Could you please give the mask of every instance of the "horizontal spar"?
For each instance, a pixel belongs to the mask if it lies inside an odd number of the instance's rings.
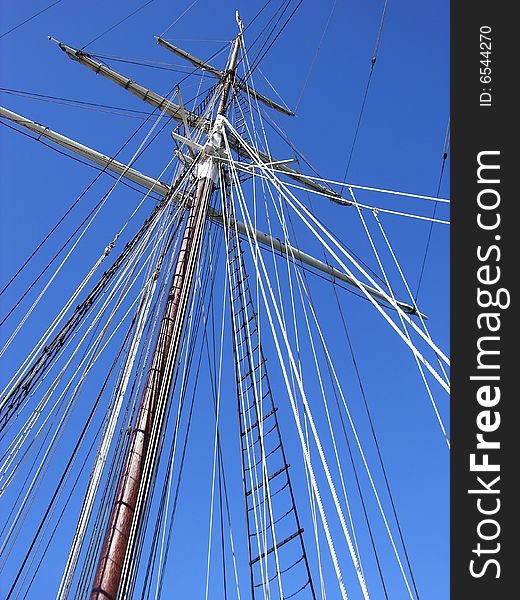
[[[177,47],[161,38],[156,38],[159,45],[174,53],[189,62],[196,67],[209,72],[218,78],[222,79],[226,76],[226,72],[218,69],[206,62],[195,57],[186,51]],[[273,101],[255,90],[242,81],[237,79],[234,84],[240,89],[244,91],[253,98],[263,103],[270,108],[289,116],[295,116],[295,113],[289,109]]]
[[[101,153],[75,141],[29,119],[0,106],[0,116],[53,142],[141,186],[147,190],[152,190],[165,197],[170,191],[170,186],[165,183],[156,180]],[[240,234],[253,237],[261,244],[286,256],[292,261],[299,262],[328,275],[351,286],[361,289],[360,284],[347,274],[276,238],[258,230],[249,231],[245,224],[239,221],[233,222]],[[375,298],[386,301],[386,296],[370,286],[364,286],[365,291]],[[215,209],[210,209],[209,217],[218,223],[223,225],[223,214]],[[412,315],[418,314],[414,307],[406,303],[397,301],[397,305],[405,312]]]
[[[0,106],[0,117],[7,119],[16,124],[35,133],[40,137],[47,139],[71,151],[72,152],[124,177],[129,180],[149,190],[153,191],[163,196],[167,194],[170,188],[167,184],[156,180],[141,173],[117,161],[113,158],[109,157],[52,130],[45,126],[39,124]]]
[[[359,289],[363,289],[374,298],[388,302],[388,297],[384,294],[380,293],[377,289],[360,283],[345,273],[334,267],[323,262],[293,246],[284,242],[268,234],[255,229],[250,229],[243,223],[239,221],[231,220],[230,226],[235,226],[239,233],[255,239],[261,244],[270,249],[281,253],[289,258],[292,262],[305,264],[305,265],[330,276],[334,279],[346,283],[351,286]],[[420,313],[412,306],[404,302],[396,300],[396,303],[405,313],[416,316],[420,315],[424,319],[428,318],[424,314]],[[210,218],[215,221],[223,224],[223,217],[222,213],[214,209],[210,209]]]
[[[180,123],[186,118],[190,127],[208,133],[211,129],[213,121],[199,116],[162,96],[99,62],[83,51],[75,49],[55,39],[50,37],[68,57],[111,81],[148,104],[160,110]],[[229,140],[231,148],[241,156],[248,158],[251,152],[258,156],[259,160],[265,163],[278,163],[277,168],[287,176],[311,189],[323,194],[333,201],[341,204],[345,203],[340,194],[335,191],[329,186],[325,186],[300,173],[273,157],[251,146],[243,140],[238,140],[230,133]]]

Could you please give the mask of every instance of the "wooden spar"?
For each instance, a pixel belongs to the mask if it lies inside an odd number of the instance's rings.
[[[126,165],[117,161],[113,158],[96,151],[84,145],[58,133],[43,125],[37,123],[7,109],[0,107],[0,117],[7,119],[16,124],[38,135],[38,140],[41,136],[73,152],[78,155],[91,161],[147,189],[164,196],[168,194],[170,188],[167,184],[153,178],[145,175]]]
[[[108,156],[98,152],[29,119],[4,108],[0,106],[0,117],[5,118],[83,157],[147,189],[165,196],[171,191],[168,185],[123,164]],[[347,284],[359,288],[359,284],[352,278],[342,271],[321,261],[291,245],[284,243],[270,235],[255,229],[250,231],[243,222],[236,221],[235,225],[241,234],[253,237],[260,243],[266,247],[287,256],[291,260],[295,260]],[[404,302],[397,300],[397,305],[406,313],[412,315],[419,315],[426,319],[426,315],[420,313],[412,306]],[[172,132],[173,137],[181,141],[191,148],[201,152],[204,147]],[[389,302],[389,298],[371,286],[364,285],[365,291],[376,298]],[[222,212],[210,207],[208,214],[209,218],[222,225],[223,219]],[[174,196],[178,201],[184,201],[184,197],[178,194]]]
[[[194,67],[200,68],[210,73],[219,78],[223,78],[225,76],[225,72],[212,66],[212,65],[202,60],[195,57],[186,51],[173,45],[159,37],[157,37],[157,43],[163,47],[191,63]]]
[[[95,60],[83,51],[75,49],[55,39],[50,37],[69,58],[87,67],[94,72],[106,78],[121,87],[148,104],[162,111],[176,120],[182,123],[182,111],[180,106],[101,63]],[[344,205],[345,201],[341,199],[341,194],[332,189],[317,182],[283,163],[277,166],[285,175],[309,188],[325,195],[332,201]],[[229,135],[229,143],[231,148],[241,156],[248,158],[251,151],[258,155],[259,160],[265,163],[279,162],[275,158],[250,146],[243,141],[239,142],[233,135]],[[186,115],[190,128],[201,130],[207,134],[211,131],[212,124],[211,120],[201,117],[188,110],[184,110]]]
[[[119,586],[137,502],[149,438],[160,391],[162,386],[165,368],[177,358],[181,336],[177,333],[183,322],[187,304],[182,305],[180,301],[183,289],[188,284],[186,268],[190,254],[199,249],[194,247],[195,233],[201,226],[205,217],[201,207],[206,197],[212,193],[213,181],[209,179],[201,179],[197,189],[197,195],[188,217],[174,274],[172,279],[155,346],[132,435],[124,469],[117,490],[94,579],[91,600],[112,599],[116,598]]]
[[[219,78],[225,78],[225,72],[218,69],[203,60],[199,59],[182,49],[177,47],[161,38],[157,38],[157,43],[170,51],[183,58],[198,68],[205,70]],[[237,81],[235,86],[247,92],[247,94],[271,108],[288,116],[295,116],[295,113],[283,106],[271,100],[245,84],[243,81]]]
[[[140,519],[138,503],[143,476],[152,428],[161,396],[169,393],[169,381],[165,374],[176,363],[182,339],[181,333],[184,323],[195,270],[193,266],[199,257],[204,226],[207,216],[210,197],[214,188],[214,179],[218,167],[210,155],[200,167],[195,198],[189,212],[178,257],[160,324],[159,331],[148,372],[122,474],[120,479],[95,574],[90,600],[113,600],[117,598],[125,561],[132,558],[129,546],[131,535],[136,526],[134,519]],[[224,115],[229,91],[233,80],[240,37],[240,33],[235,42],[226,79],[224,83],[218,115]],[[220,142],[221,136],[218,131],[222,121],[217,117],[210,142]]]
[[[230,63],[230,66],[225,77],[224,84],[219,106],[217,113],[219,115],[224,116],[226,112],[226,107],[230,89],[235,77],[235,71],[236,61],[241,40],[242,34],[241,32],[237,37],[234,42]]]
[[[109,157],[37,123],[4,108],[0,106],[0,117],[6,118],[19,125],[90,160],[95,163],[145,188],[156,192],[163,196],[167,195],[170,191],[169,186],[165,183],[156,180]],[[291,260],[297,261],[326,274],[337,280],[360,289],[360,285],[351,277],[342,271],[321,261],[291,245],[284,243],[270,235],[255,229],[251,231],[239,220],[235,224],[240,233],[254,238],[260,243],[268,248],[287,256]],[[396,300],[397,305],[407,314],[414,315],[427,319],[427,316],[419,312],[412,306],[402,301]],[[389,302],[389,297],[370,286],[364,285],[365,291],[376,298]],[[202,146],[176,134],[171,134],[192,149],[202,150]],[[214,208],[210,208],[208,214],[209,218],[222,224],[223,220],[222,213]],[[178,198],[179,201],[184,200],[183,196]]]

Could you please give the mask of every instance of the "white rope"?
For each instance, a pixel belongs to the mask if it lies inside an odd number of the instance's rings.
[[[281,181],[274,177],[272,183],[284,196],[289,204],[324,246],[339,263],[348,275],[352,277],[368,299],[419,359],[428,369],[444,389],[449,393],[449,387],[425,358],[400,330],[396,324],[370,295],[361,281],[359,281],[327,243],[305,215],[320,228],[332,242],[360,271],[380,293],[384,295],[385,299],[417,332],[448,365],[449,359],[418,327],[400,308],[392,297],[388,296],[382,289],[336,239],[310,212],[291,192],[284,187]],[[251,153],[252,157],[256,159],[259,166],[264,168],[257,158]],[[226,121],[232,132],[236,135],[230,124]]]
[[[416,357],[414,357],[422,379],[440,427],[449,450],[450,446],[450,441],[444,424],[430,387],[428,383],[422,366]],[[389,283],[386,273],[382,267],[379,257],[376,252],[377,258],[388,286]],[[410,338],[406,325],[402,319],[401,321],[402,326],[409,340]],[[369,234],[368,234],[371,244],[375,252],[375,247]],[[368,233],[368,229],[361,215],[360,215],[364,223],[367,233]],[[396,259],[395,255],[392,253],[395,261]],[[443,364],[439,360],[439,364]],[[445,377],[446,373],[444,373]]]
[[[334,373],[335,371],[330,354],[326,347],[325,339],[323,334],[313,305],[310,298],[308,289],[303,280],[301,273],[294,267],[297,273],[302,304],[309,334],[309,339],[314,356],[324,403],[333,443],[334,450],[336,454],[338,468],[344,490],[347,507],[349,507],[343,480],[341,464],[340,463],[325,394],[319,367],[317,360],[314,343],[302,294],[302,286],[305,291],[314,320],[315,325],[318,330],[321,341],[327,353],[327,358]],[[347,413],[357,441],[359,450],[363,458],[365,466],[370,480],[389,536],[404,580],[411,598],[413,599],[412,593],[405,573],[390,529],[376,489],[358,436],[349,412],[347,407]],[[288,234],[284,220],[280,219],[283,228],[285,242],[289,244]],[[339,388],[339,381],[336,376],[336,382]],[[344,399],[343,391],[340,388],[341,395]],[[293,257],[293,265],[297,264]],[[386,279],[386,274],[382,268],[384,274]],[[385,281],[389,287],[389,282]],[[280,209],[283,212],[282,206]],[[374,246],[374,251],[377,253]]]
[[[107,458],[109,450],[124,401],[144,330],[150,311],[157,283],[155,278],[143,298],[144,304],[141,308],[124,368],[121,382],[116,395],[116,401],[110,412],[109,420],[104,429],[96,455],[94,466],[90,477],[86,495],[81,510],[78,522],[58,591],[57,596],[60,600],[66,599],[69,593],[80,552]]]
[[[413,306],[424,330],[429,339],[432,339],[425,321],[417,306],[416,302],[404,273],[392,247],[385,231],[378,217],[377,211],[373,211],[373,215],[378,225],[389,250],[394,260],[396,266],[404,284]],[[441,360],[437,356],[439,366],[444,376],[447,383],[449,384],[449,377]]]
[[[316,503],[314,491],[312,487],[305,454],[303,454],[308,494],[312,514],[321,589],[323,600],[326,598],[325,589],[325,584],[322,569],[321,553],[319,543],[316,514]],[[253,132],[251,133],[240,103],[237,103],[250,139],[252,139],[254,146],[258,153],[257,134],[254,115],[252,108],[251,96],[247,94]],[[265,195],[265,177],[261,177],[260,181],[264,195],[264,204],[269,234],[273,237],[269,212]],[[257,215],[256,206],[256,191],[255,178],[258,174],[257,170],[251,169],[255,228]],[[300,376],[302,375],[299,347],[298,327],[294,323],[295,338]],[[276,260],[273,251],[273,264],[280,300],[282,297]],[[257,109],[260,119],[264,141],[268,150],[269,146],[264,126],[262,121],[260,107],[255,99]],[[310,453],[309,440],[307,422],[307,416],[304,410],[305,428],[305,440]],[[258,299],[260,298],[259,289],[260,272],[255,268],[256,278],[256,294]],[[289,277],[292,307],[293,311],[293,324],[295,319],[294,308],[294,297],[292,289],[292,281]],[[244,47],[244,68],[248,73],[250,68],[247,55]],[[296,384],[291,370],[291,388],[294,396],[296,396]],[[280,302],[280,309],[282,320],[285,326],[284,302]],[[254,252],[258,253],[260,249],[256,244]],[[253,90],[255,86],[251,78],[250,83]],[[299,408],[296,402],[296,412],[299,416]],[[270,186],[266,187],[273,198]]]
[[[349,548],[364,597],[369,598],[368,593],[348,531],[327,464],[306,396],[290,346],[272,288],[270,284],[261,253],[259,253],[257,258],[253,252],[253,259],[257,270],[261,269],[264,276],[282,335],[291,366],[295,375],[309,419],[309,421],[327,479]],[[284,379],[293,410],[301,444],[306,458],[313,487],[315,491],[321,518],[328,541],[331,554],[343,598],[347,598],[346,592],[337,559],[316,480],[297,411],[282,353],[264,286],[262,279],[259,279],[260,289],[272,331]],[[252,227],[247,207],[241,202],[241,210],[246,220],[246,227],[249,232]],[[229,153],[230,151],[227,136],[223,135]],[[251,236],[248,240],[252,247]],[[240,202],[240,194],[238,196]]]
[[[259,389],[254,391],[254,400],[256,411],[256,417],[259,436],[259,443],[262,465],[262,488],[264,513],[263,517],[264,531],[264,540],[266,573],[268,573],[267,568],[268,557],[267,554],[267,516],[265,512],[268,508],[271,527],[271,535],[273,542],[277,579],[279,587],[280,595],[283,598],[281,574],[277,544],[275,525],[270,490],[269,476],[268,472],[265,452],[263,411],[262,400],[263,396],[262,389],[262,378],[260,375],[258,383]],[[245,328],[247,344],[247,351],[251,357],[254,365],[255,358],[251,340],[252,336],[249,321],[247,319]],[[240,266],[241,272],[240,283],[243,305],[246,305],[247,301],[245,292],[243,266],[240,260]],[[259,339],[258,349],[259,353],[258,359],[260,360],[260,337]],[[236,239],[238,240],[238,232],[235,230]],[[251,438],[253,438],[252,432],[251,428]],[[256,387],[256,378],[254,381]]]
[[[124,283],[128,273],[133,269],[137,262],[144,253],[147,245],[153,234],[153,228],[151,228],[147,234],[129,257],[119,276],[115,281],[112,288],[92,324],[82,338],[76,345],[72,354],[64,367],[34,412],[29,416],[29,420],[26,425],[21,431],[24,440],[29,434],[37,419],[42,412],[50,396],[62,378],[66,370],[80,349],[86,338],[94,326],[99,320],[110,302],[115,296],[120,286]],[[135,282],[142,271],[150,261],[150,255],[133,279]],[[57,358],[64,352],[67,346],[71,344],[73,338],[71,338],[63,348]],[[45,379],[45,375],[33,391],[31,395],[35,393]],[[164,235],[162,235],[154,244],[156,249]],[[177,208],[177,211],[173,218],[174,222],[181,209]],[[103,299],[100,297],[93,308]],[[52,409],[47,418],[53,413]],[[30,398],[28,396],[26,403]]]
[[[334,432],[321,371],[319,364],[310,324],[302,293],[302,283],[300,274],[297,272],[297,281],[301,305],[304,313],[307,331],[319,384],[333,446],[337,466],[340,477],[341,485],[346,506],[349,520],[351,526],[354,543],[359,560],[361,569],[363,571],[361,558],[353,519],[349,500],[344,480],[343,471],[337,447],[336,438]],[[292,247],[290,242],[282,204],[280,203],[279,208],[275,206],[282,228],[284,236],[284,241],[288,247]],[[298,263],[293,255],[291,261],[286,254],[286,260],[288,272],[290,272],[291,265],[296,273]],[[307,300],[311,303],[308,289],[305,285]],[[300,377],[303,376],[300,369]]]
[[[224,284],[224,293],[223,306],[221,320],[220,349],[219,355],[218,376],[218,380],[216,394],[215,423],[214,434],[213,463],[213,467],[211,489],[210,511],[208,541],[206,583],[205,598],[208,600],[209,594],[210,566],[213,523],[214,498],[215,494],[215,485],[217,462],[217,454],[220,410],[222,374],[223,352],[224,333],[226,302],[227,287]]]
[[[384,278],[386,284],[395,302],[395,297],[389,282],[387,274],[367,225],[360,208],[357,206],[357,202],[354,194],[352,190],[349,191],[356,205],[360,219],[377,261]],[[438,422],[448,447],[450,448],[449,438],[436,403],[425,375],[423,368],[416,355],[414,355],[415,360],[423,382],[432,405]],[[399,316],[403,330],[408,340],[412,343],[410,335],[406,324],[400,314]]]
[[[439,198],[432,196],[406,192],[404,192],[388,189],[354,184],[350,183],[344,183],[311,175],[305,175],[305,177],[315,181],[320,182],[362,190],[386,194],[425,200],[449,204],[451,200],[443,198]],[[273,171],[284,173],[284,171],[278,170],[274,167]],[[332,198],[338,198],[338,196],[331,195]],[[314,191],[313,189],[308,191]]]

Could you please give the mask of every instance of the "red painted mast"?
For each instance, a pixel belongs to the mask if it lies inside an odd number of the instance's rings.
[[[126,557],[146,460],[151,428],[162,387],[165,369],[176,362],[181,340],[181,332],[185,319],[188,302],[184,301],[191,288],[194,272],[188,268],[198,257],[201,245],[202,234],[210,197],[214,188],[214,178],[218,168],[209,155],[201,164],[195,197],[189,212],[178,257],[160,324],[158,337],[154,349],[129,446],[124,468],[119,482],[115,500],[110,516],[95,574],[90,600],[116,600]],[[218,111],[218,117],[225,115],[229,92],[235,76],[236,61],[241,39],[241,32],[235,40],[228,69],[225,78]],[[221,123],[217,116],[210,139],[216,138]]]

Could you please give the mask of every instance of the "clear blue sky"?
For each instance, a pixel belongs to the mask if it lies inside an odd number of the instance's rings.
[[[179,60],[157,46],[153,37],[162,34],[193,2],[155,0],[123,24],[89,44],[143,2],[74,2],[64,0],[0,40],[0,104],[111,156],[142,121],[138,119],[36,100],[5,92],[16,90],[143,111],[149,107],[121,89],[71,61],[46,36],[51,36],[90,53],[181,64]],[[367,303],[347,293],[341,293],[367,396],[370,403],[421,599],[436,600],[449,597],[449,455],[411,353]],[[430,195],[437,191],[449,112],[449,2],[404,0],[389,3],[370,88],[347,180],[351,183]],[[299,105],[296,117],[272,116],[323,178],[343,179],[370,68],[384,1],[337,2],[325,36],[323,32],[334,2],[306,0],[262,62],[254,80],[263,94],[275,96],[264,75],[290,108]],[[0,127],[0,270],[2,286],[97,173],[5,127]],[[177,525],[174,567],[166,581],[166,597],[203,597],[212,453],[212,419],[209,381],[204,381],[197,397],[194,439]],[[92,234],[78,252],[6,356],[1,382],[13,371],[47,323],[139,201],[138,193],[119,188],[102,214]],[[236,35],[235,8],[246,26],[265,2],[215,2],[200,0],[165,33],[165,37],[199,57],[207,58]],[[447,353],[449,349],[449,235],[447,226],[435,225],[433,229],[419,301],[435,341]],[[356,417],[371,460],[376,460],[359,392],[333,294],[314,278],[311,285]],[[430,223],[379,214],[413,290],[417,287]],[[377,268],[355,209],[336,206],[317,196],[312,202],[320,219],[373,268]],[[93,187],[74,216],[1,299],[4,315],[60,244],[113,182],[106,176]],[[29,598],[54,597],[40,590],[45,581],[52,591],[59,579],[74,522],[75,499],[68,510]],[[243,521],[232,380],[229,376],[228,405],[223,408],[223,436],[228,442],[227,455],[239,538]],[[180,72],[106,60],[115,69],[160,93],[168,92],[183,76]],[[275,394],[303,503],[306,494],[295,430],[279,371],[273,368]],[[393,599],[406,598],[393,557],[372,499],[370,505]],[[359,202],[430,216],[433,203],[359,192]],[[0,7],[0,35],[47,5],[41,0],[29,4],[4,1]],[[168,128],[138,162],[136,167],[153,176],[173,150]],[[349,598],[361,597],[344,547],[340,548]],[[383,598],[373,560],[367,558],[367,577],[373,598]],[[35,291],[7,323],[1,338],[2,344],[35,298]],[[282,159],[291,157],[289,149],[271,130],[273,153]],[[445,423],[449,415],[447,395],[432,383]],[[19,550],[5,569],[3,582],[12,581]],[[245,35],[250,45],[266,20],[259,19]],[[442,199],[449,195],[449,158],[440,191]],[[214,573],[210,598],[221,598],[220,578]],[[194,96],[193,80],[181,88],[185,99]],[[25,549],[31,534],[31,518],[20,539]],[[446,207],[438,206],[437,217],[450,218]],[[125,150],[119,160],[129,159],[136,145]],[[328,598],[341,597],[331,583]],[[273,345],[269,345],[270,363],[276,363]],[[339,525],[333,522],[333,534],[340,537]],[[326,564],[326,575],[333,577],[332,565]],[[317,393],[316,382],[309,382],[309,389]],[[144,218],[148,209],[139,211],[138,218]],[[215,62],[223,68],[223,54]],[[244,560],[240,577],[248,571]],[[84,409],[77,412],[78,424]]]

